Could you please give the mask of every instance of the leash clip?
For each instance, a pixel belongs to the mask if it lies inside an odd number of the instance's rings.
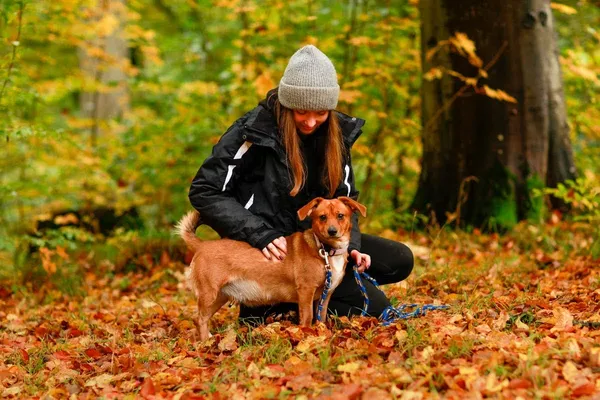
[[[322,246],[319,250],[319,254],[325,261],[325,266],[326,270],[330,270],[329,256],[327,252]]]

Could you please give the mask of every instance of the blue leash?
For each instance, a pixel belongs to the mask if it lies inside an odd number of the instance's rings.
[[[423,316],[429,311],[445,309],[450,307],[447,305],[439,305],[427,304],[420,307],[416,304],[407,304],[394,308],[393,306],[389,306],[384,309],[380,318],[384,326],[387,326],[400,319],[406,319]],[[353,270],[355,279],[360,290],[364,298],[364,304],[361,315],[366,316],[369,305],[369,300],[366,288],[362,282],[361,277],[371,282],[375,287],[379,286],[375,279],[366,273],[359,274],[357,266],[354,266]],[[410,312],[403,311],[408,308],[416,308]]]
[[[316,317],[317,321],[321,322],[321,315],[323,308],[324,302],[327,296],[331,286],[331,279],[332,273],[330,268],[326,268],[325,277],[325,286],[321,297],[318,304],[317,311],[317,315]],[[326,266],[329,267],[329,265]]]
[[[389,306],[384,309],[380,318],[383,326],[387,326],[398,320],[418,317],[426,315],[427,311],[440,310],[449,308],[449,305],[440,305],[426,304],[420,307],[416,304],[406,304],[398,307]],[[367,315],[367,311],[370,303],[366,288],[362,282],[361,277],[371,282],[376,287],[380,287],[376,280],[366,273],[359,273],[356,265],[353,270],[355,280],[364,298],[364,305],[362,311],[361,316]],[[332,274],[327,255],[321,255],[325,260],[326,265],[325,270],[325,278],[324,289],[317,307],[317,321],[321,322],[321,315],[323,308],[324,302],[331,287],[331,278]],[[414,310],[408,312],[404,310],[408,308],[414,308]]]

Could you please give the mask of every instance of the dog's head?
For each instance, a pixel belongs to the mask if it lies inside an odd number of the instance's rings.
[[[364,217],[366,217],[366,207],[354,200],[348,197],[341,197],[329,200],[319,197],[314,199],[300,209],[297,213],[300,221],[310,216],[312,221],[312,227],[313,231],[320,241],[329,245],[335,248],[342,248],[348,246],[352,224],[351,218],[353,213],[357,211]]]

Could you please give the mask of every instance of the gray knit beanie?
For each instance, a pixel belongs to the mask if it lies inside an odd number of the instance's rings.
[[[307,45],[298,50],[290,59],[279,84],[278,93],[279,100],[282,105],[291,109],[316,111],[325,110],[333,110],[337,106],[340,87],[337,82],[337,77],[334,65],[326,55],[313,45]]]

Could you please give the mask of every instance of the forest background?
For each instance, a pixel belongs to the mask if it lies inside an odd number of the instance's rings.
[[[277,84],[292,53],[303,44],[314,43],[332,59],[337,68],[341,89],[339,110],[365,119],[364,133],[352,151],[361,198],[371,213],[362,223],[363,230],[411,243],[420,263],[446,271],[434,281],[421,272],[412,284],[415,291],[403,286],[397,294],[416,300],[456,300],[458,296],[443,297],[471,278],[447,275],[455,253],[481,266],[482,249],[520,249],[519,257],[529,252],[532,266],[556,266],[567,259],[595,260],[599,254],[600,123],[600,4],[590,0],[567,0],[552,4],[558,40],[571,138],[579,180],[550,191],[570,204],[571,213],[547,212],[540,221],[523,221],[510,232],[482,234],[479,226],[437,226],[428,215],[415,213],[409,208],[419,181],[421,150],[421,92],[422,78],[418,1],[293,1],[89,0],[0,0],[0,222],[0,265],[1,297],[8,302],[22,301],[33,293],[36,302],[67,304],[99,283],[126,294],[153,288],[153,283],[176,283],[185,251],[169,230],[190,207],[186,194],[192,177],[222,133]],[[598,387],[598,380],[575,381],[571,364],[561,363],[564,380],[585,394]],[[29,387],[13,386],[36,394],[49,388],[33,378],[44,370],[42,365],[26,372]],[[535,313],[522,308],[510,315],[510,326],[533,321]],[[329,365],[338,377],[357,371],[345,361]],[[444,343],[460,354],[466,342],[469,355],[478,341]],[[164,390],[166,383],[149,389],[145,376],[129,389]],[[33,358],[27,350],[11,363],[25,368]],[[133,279],[141,275],[155,279],[141,290]],[[216,351],[233,351],[243,343],[229,340]],[[598,275],[591,274],[588,297],[600,287]],[[516,368],[494,372],[499,379],[517,374]],[[295,352],[297,340],[284,337],[286,351]],[[429,387],[447,390],[451,383],[438,383],[430,376]],[[584,359],[593,363],[599,353],[593,345]],[[86,356],[100,362],[105,354],[101,349]],[[423,352],[428,343],[419,341],[409,351]],[[533,378],[531,385],[518,382],[516,389],[529,390],[537,384]],[[42,221],[50,222],[51,228],[35,235]],[[14,323],[21,320],[20,313],[6,312]],[[209,229],[200,228],[199,235],[216,237]],[[84,226],[86,214],[98,219]],[[89,386],[102,391],[108,387],[95,383]],[[158,355],[145,355],[149,361],[157,362]],[[45,326],[37,316],[30,324]],[[488,276],[490,264],[478,273]],[[444,296],[433,287],[445,287]],[[588,260],[578,267],[590,269]],[[598,378],[597,367],[589,373]]]

